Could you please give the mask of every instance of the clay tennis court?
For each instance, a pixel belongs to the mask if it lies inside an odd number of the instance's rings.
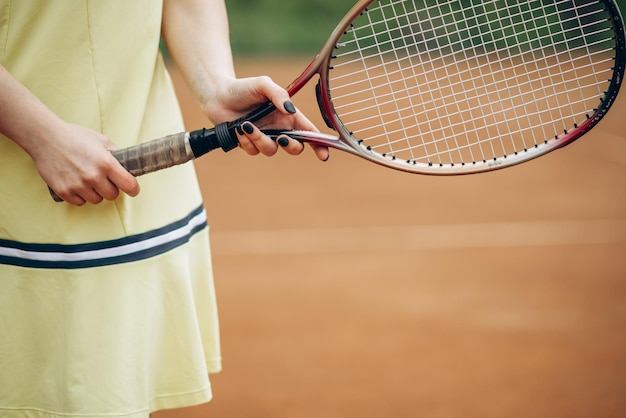
[[[521,166],[485,174],[445,178],[414,175],[392,171],[335,150],[327,163],[318,162],[310,151],[301,156],[249,157],[239,150],[226,154],[218,150],[196,161],[210,222],[223,340],[224,372],[212,377],[215,399],[209,404],[180,413],[161,413],[160,417],[299,418],[371,417],[486,418],[616,418],[626,416],[626,95],[622,97],[598,128],[572,145]],[[240,76],[267,74],[284,86],[304,68],[306,60],[239,60],[236,65]],[[188,129],[207,125],[175,73]],[[295,104],[322,127],[311,88],[296,96]]]

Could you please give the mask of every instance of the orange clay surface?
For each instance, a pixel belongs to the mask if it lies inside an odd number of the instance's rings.
[[[211,226],[214,265],[222,330],[223,372],[212,377],[214,400],[207,405],[156,414],[159,418],[353,418],[626,418],[626,91],[609,114],[593,132],[568,147],[520,166],[486,174],[444,178],[413,175],[389,170],[337,151],[323,164],[310,151],[300,156],[248,157],[241,149],[225,154],[218,150],[196,161]],[[266,74],[285,86],[307,65],[306,61],[281,60],[236,61],[238,76]],[[208,124],[195,106],[178,75],[174,73],[188,129],[198,129]],[[311,85],[294,98],[296,105],[322,128]]]

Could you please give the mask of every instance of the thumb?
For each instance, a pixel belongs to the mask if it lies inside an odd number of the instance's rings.
[[[268,77],[260,77],[256,79],[259,83],[258,87],[258,91],[270,100],[281,113],[288,115],[292,115],[297,112],[296,108],[292,102],[289,93],[285,89],[281,87]]]

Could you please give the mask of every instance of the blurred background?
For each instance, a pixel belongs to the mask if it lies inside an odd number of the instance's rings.
[[[290,54],[303,55],[317,52],[337,22],[356,1],[350,0],[314,0],[310,1],[252,0],[226,0],[230,11],[231,37],[234,52],[239,55],[246,55],[263,56],[281,54]],[[622,10],[626,0],[617,0],[617,4]],[[460,4],[471,3],[473,0],[462,0]],[[424,0],[416,0],[423,4]],[[249,35],[254,32],[254,36]]]
[[[250,157],[237,150],[230,153],[215,152],[195,161],[209,216],[223,341],[224,371],[212,377],[214,401],[176,413],[164,413],[162,417],[284,418],[288,417],[439,418],[626,418],[626,97],[623,93],[610,113],[593,132],[568,147],[523,165],[487,174],[449,178],[418,176],[388,170],[337,151],[323,164],[309,151],[300,156]],[[288,85],[312,58],[353,0],[227,0],[238,76],[269,75],[282,85]],[[189,130],[207,126],[176,71],[171,68]],[[293,101],[321,127],[313,91],[306,87]]]

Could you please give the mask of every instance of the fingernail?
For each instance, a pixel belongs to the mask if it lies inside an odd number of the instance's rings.
[[[254,131],[254,126],[249,122],[244,122],[242,126],[243,130],[248,134],[252,134]]]
[[[287,112],[291,114],[295,114],[296,113],[296,109],[294,105],[291,101],[286,101],[284,104],[284,108]]]
[[[241,125],[237,125],[236,128],[237,133],[240,135],[244,135],[244,133],[242,129]]]
[[[289,142],[287,138],[283,137],[279,137],[277,140],[277,142],[280,146],[285,147],[289,144]]]

